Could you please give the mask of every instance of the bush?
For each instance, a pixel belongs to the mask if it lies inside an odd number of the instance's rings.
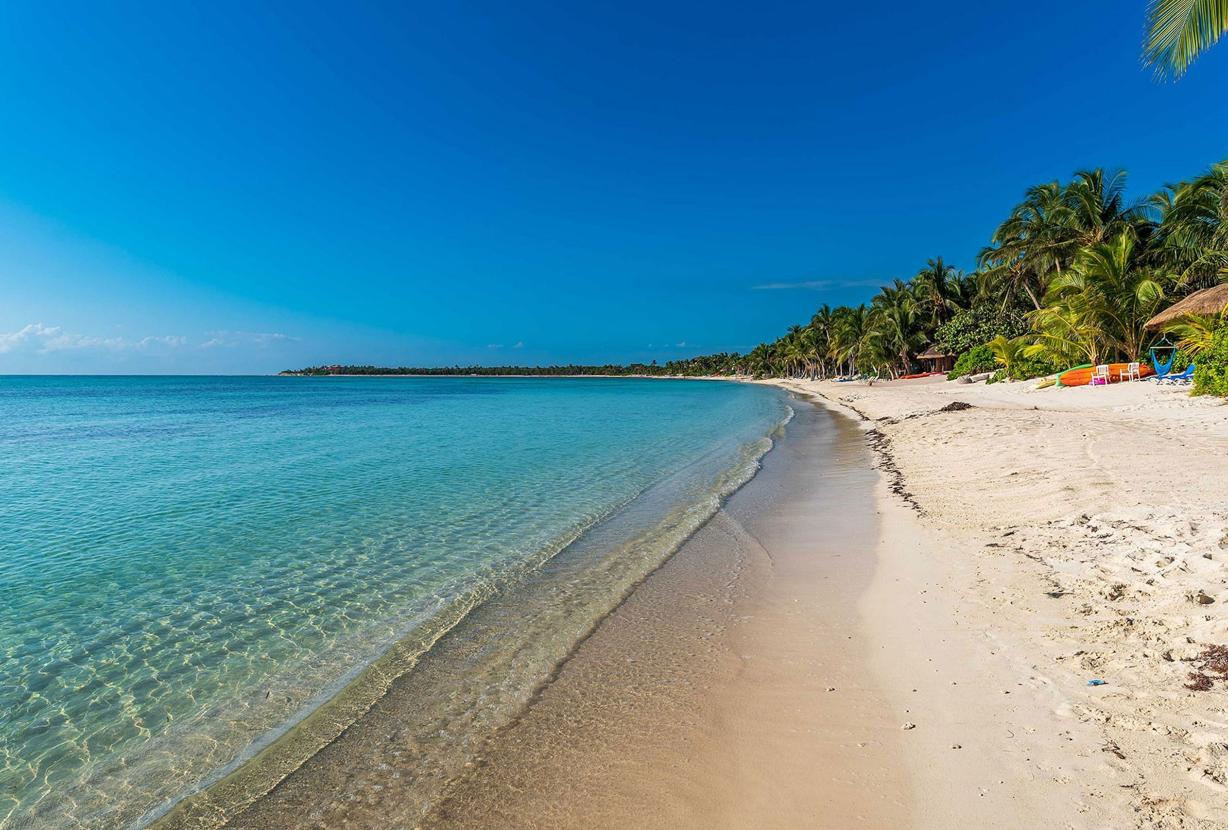
[[[1003,313],[1000,309],[983,306],[961,311],[935,331],[934,341],[943,351],[961,355],[999,336],[1010,339],[1024,334],[1030,329],[1022,314],[1009,310]]]
[[[1211,347],[1196,358],[1196,366],[1193,378],[1193,393],[1197,395],[1213,395],[1228,398],[1228,326],[1220,326],[1212,336]]]
[[[997,366],[997,361],[991,349],[986,345],[982,343],[959,355],[956,361],[954,368],[948,375],[948,380],[952,380],[962,376],[991,371]]]
[[[1025,380],[1050,375],[1058,372],[1060,368],[1051,363],[1046,357],[1024,357],[1013,362],[1007,371],[1008,377],[1012,380]]]

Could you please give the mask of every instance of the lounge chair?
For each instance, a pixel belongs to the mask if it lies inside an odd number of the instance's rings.
[[[1191,383],[1195,369],[1195,365],[1191,363],[1183,372],[1176,374],[1168,374],[1158,379],[1158,384],[1173,385],[1187,385]]]

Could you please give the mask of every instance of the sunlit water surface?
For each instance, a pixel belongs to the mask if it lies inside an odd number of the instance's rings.
[[[708,504],[764,450],[767,436],[789,413],[784,398],[773,390],[741,384],[627,379],[309,378],[0,378],[0,828],[127,826],[236,758],[425,622],[470,606],[519,573],[527,573],[575,539],[617,547],[617,535],[644,531],[611,518],[651,513],[636,501],[664,493],[680,507]]]

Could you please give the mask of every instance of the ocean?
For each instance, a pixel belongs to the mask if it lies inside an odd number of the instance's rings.
[[[779,389],[723,382],[594,378],[6,377],[0,388],[0,829],[137,827],[161,816],[181,797],[237,769],[258,750],[281,745],[320,706],[354,694],[374,695],[401,676],[423,670],[438,639],[484,609],[495,630],[463,665],[466,694],[425,694],[422,717],[451,718],[447,752],[422,748],[422,765],[438,780],[531,695],[566,652],[750,477],[791,410]]]

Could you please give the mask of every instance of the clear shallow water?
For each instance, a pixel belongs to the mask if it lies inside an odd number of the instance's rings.
[[[124,826],[240,756],[255,740],[277,729],[401,638],[434,620],[454,618],[575,540],[621,555],[665,516],[697,514],[763,449],[764,438],[788,411],[779,392],[740,384],[601,379],[5,378],[0,380],[0,811],[0,828]],[[636,568],[613,555],[585,572],[591,582],[610,572],[608,602]],[[674,533],[695,523],[666,522]]]

